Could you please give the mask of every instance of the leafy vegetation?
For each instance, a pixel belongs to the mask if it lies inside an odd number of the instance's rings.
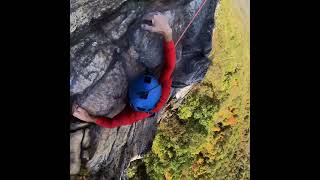
[[[202,83],[196,85],[180,107],[172,113],[173,115],[161,122],[156,136],[153,143],[152,150],[143,160],[148,178],[157,180],[164,179],[170,180],[181,179],[203,179],[228,180],[249,179],[249,172],[250,168],[249,157],[250,132],[249,125],[250,113],[249,70],[249,36],[247,24],[241,22],[239,15],[233,7],[232,0],[221,0],[217,10],[213,44],[214,50],[210,56],[214,61]],[[136,173],[136,166],[131,166],[128,171],[129,178],[134,179],[139,179]]]

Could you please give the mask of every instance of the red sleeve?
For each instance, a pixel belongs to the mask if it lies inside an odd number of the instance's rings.
[[[142,120],[150,116],[150,114],[148,113],[135,111],[129,106],[131,105],[127,105],[124,110],[113,118],[111,119],[105,117],[101,117],[96,120],[96,124],[106,128],[113,128],[125,125],[130,125],[140,120]]]
[[[168,42],[164,42],[164,64],[165,64],[161,73],[161,75],[159,81],[162,87],[162,93],[159,101],[155,107],[152,111],[153,112],[158,112],[163,106],[166,102],[170,94],[171,86],[172,82],[172,78],[171,77],[175,67],[176,61],[176,52],[173,40],[172,40]]]

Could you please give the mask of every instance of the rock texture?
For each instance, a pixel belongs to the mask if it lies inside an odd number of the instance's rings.
[[[201,0],[79,0],[70,0],[70,95],[72,100],[71,105],[76,103],[88,110],[91,114],[99,116],[113,117],[125,107],[127,99],[128,82],[148,68],[155,71],[159,69],[163,60],[162,36],[145,31],[141,29],[142,17],[149,12],[159,11],[166,15],[173,30],[173,40],[177,39],[189,22],[201,3]],[[107,129],[85,123],[72,119],[70,123],[70,175],[79,174],[81,164],[87,168],[91,175],[91,179],[119,179],[124,178],[124,172],[131,160],[139,158],[150,150],[157,127],[157,123],[161,116],[161,112],[152,117],[138,122],[132,125],[111,129]],[[202,80],[208,69],[210,62],[207,57],[211,49],[212,32],[214,25],[214,13],[217,2],[216,0],[208,0],[202,10],[176,48],[177,54],[177,63],[173,78],[172,98],[177,94],[181,97],[179,90],[198,82]]]

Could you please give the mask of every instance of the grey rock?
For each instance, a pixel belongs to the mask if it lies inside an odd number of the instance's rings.
[[[95,135],[94,141],[90,144],[93,146],[92,151],[94,152],[90,160],[87,164],[87,168],[92,172],[92,179],[98,178],[97,179],[101,178],[109,179],[112,177],[118,179],[123,176],[124,171],[127,167],[132,157],[143,155],[149,151],[150,151],[157,126],[157,116],[152,118],[148,118],[138,122],[130,126],[123,126],[118,128],[110,129],[106,129],[100,128],[97,131],[97,127],[92,127],[92,131]]]
[[[70,175],[74,175],[79,173],[81,164],[80,154],[81,152],[81,141],[83,137],[83,131],[80,130],[73,133],[70,133]]]
[[[123,36],[125,32],[126,32],[129,25],[136,17],[136,11],[132,10],[131,10],[127,16],[123,15],[118,16],[114,21],[110,22],[109,21],[106,25],[102,26],[103,31],[107,34],[108,37],[113,40],[117,40],[122,36]]]
[[[83,150],[81,159],[85,161],[83,162],[86,162],[90,160],[90,158],[88,150]]]
[[[87,93],[80,97],[77,103],[82,107],[86,109],[91,114],[97,116],[106,116],[114,111],[118,111],[120,109],[115,109],[115,107],[120,107],[118,106],[126,104],[126,100],[127,90],[128,84],[126,75],[122,65],[122,61],[117,61],[111,71],[107,73],[100,79],[99,83],[95,84],[92,88],[87,91]]]
[[[88,128],[86,129],[84,129],[84,133],[81,146],[83,146],[81,147],[86,149],[89,148],[90,144],[91,137],[90,136],[90,129]]]
[[[73,132],[78,131],[76,130],[84,129],[90,126],[90,123],[82,122],[83,121],[79,122],[81,121],[78,122],[70,121],[70,131]]]
[[[89,24],[93,19],[96,19],[100,17],[103,13],[108,12],[106,13],[111,12],[117,8],[124,2],[127,0],[70,0],[70,32],[72,33],[79,28]]]
[[[70,0],[70,78],[70,95],[74,103],[78,104],[89,111],[93,115],[109,117],[111,118],[121,112],[127,103],[127,94],[129,82],[147,69],[157,73],[163,63],[163,39],[160,35],[141,30],[142,17],[149,12],[159,11],[166,15],[173,30],[173,40],[177,40],[198,8],[202,0],[143,0],[139,1],[131,0]],[[118,179],[123,178],[125,170],[133,159],[141,157],[150,150],[157,127],[157,123],[165,113],[166,107],[160,112],[154,116],[130,125],[112,129],[102,128],[96,125],[74,122],[70,123],[70,156],[70,166],[73,174],[79,173],[80,162],[91,172],[91,179]],[[211,64],[208,58],[212,43],[212,32],[214,25],[214,16],[217,0],[208,0],[202,10],[176,48],[177,62],[174,74],[171,97],[176,98],[175,94],[183,94],[182,90],[202,80]],[[80,134],[84,132],[79,142]],[[174,102],[181,102],[180,98]]]
[[[128,76],[128,81],[130,81],[136,78],[139,74],[143,73],[146,69],[146,68],[143,64],[139,62],[139,54],[135,51],[134,47],[131,46],[127,51],[128,52],[123,52],[123,54],[122,54],[125,70]]]
[[[90,160],[88,148],[90,148],[91,137],[90,132],[90,128],[83,129],[84,133],[81,146],[82,150],[81,153],[81,159],[83,160],[83,164],[84,163]]]
[[[71,80],[70,87],[70,91],[71,95],[84,92],[83,91],[87,88],[92,85],[96,82],[103,76],[113,59],[114,51],[115,53],[116,47],[114,46],[108,46],[104,48],[102,47],[98,47],[93,43],[87,46],[83,51],[81,55],[79,53],[77,60],[75,57],[71,64],[73,69],[70,79]]]

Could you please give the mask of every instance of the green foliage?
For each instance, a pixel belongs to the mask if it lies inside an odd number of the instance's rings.
[[[150,179],[148,175],[146,173],[146,168],[144,162],[140,159],[139,159],[130,163],[130,167],[126,170],[126,176],[128,179],[135,180],[139,180],[143,179],[144,180],[148,180]]]
[[[234,9],[231,0],[221,0],[217,14],[216,21],[216,26],[213,43],[214,49],[210,57],[214,60],[203,82],[195,86],[192,91],[177,110],[170,113],[174,115],[167,119],[162,120],[152,146],[152,151],[143,158],[147,173],[150,178],[155,180],[168,179],[174,179],[191,180],[195,179],[234,180],[249,179],[250,164],[249,151],[249,145],[250,94],[249,87],[250,83],[249,50],[249,34],[245,27],[247,24],[242,24],[238,15]]]
[[[134,178],[137,172],[137,170],[138,166],[132,165],[126,170],[126,176],[131,179]]]

